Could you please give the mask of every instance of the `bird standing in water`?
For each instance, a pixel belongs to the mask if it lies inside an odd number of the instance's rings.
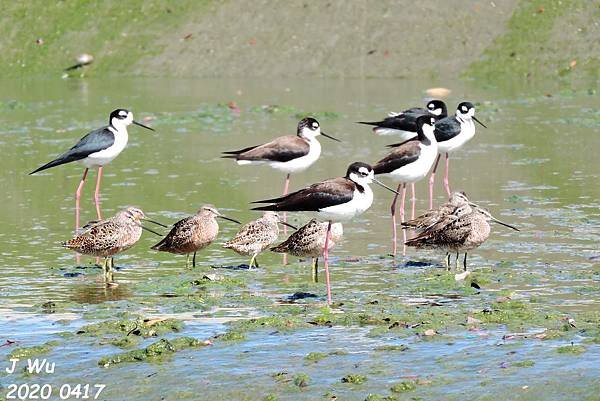
[[[67,151],[51,161],[33,171],[29,175],[60,165],[76,161],[82,163],[85,167],[84,172],[75,194],[75,231],[79,230],[80,220],[80,202],[81,194],[88,172],[90,168],[97,168],[98,172],[94,198],[98,220],[102,220],[100,206],[100,187],[104,166],[116,158],[125,148],[128,142],[128,133],[127,128],[131,123],[153,131],[155,130],[134,120],[131,112],[124,109],[116,109],[109,115],[109,125],[93,131],[84,136],[80,141]]]
[[[402,190],[400,210],[400,221],[404,223],[404,215],[406,191],[406,184],[410,182],[412,190],[412,209],[411,218],[415,218],[415,206],[416,202],[415,183],[428,175],[437,155],[437,145],[433,131],[434,129],[435,117],[424,115],[417,118],[417,136],[404,142],[392,145],[393,150],[373,166],[374,174],[380,176],[386,176],[399,183],[391,205],[392,229],[392,254],[396,256],[397,248],[396,204],[398,197],[398,191]],[[406,230],[403,230],[403,242],[406,242]],[[406,255],[406,246],[403,246],[403,255]]]
[[[283,196],[288,194],[290,179],[290,175],[304,171],[317,161],[321,153],[321,144],[316,138],[320,135],[339,142],[339,140],[322,132],[319,122],[313,118],[308,117],[298,121],[296,136],[282,136],[262,145],[253,146],[239,150],[223,152],[223,158],[235,159],[238,165],[267,165],[272,168],[286,173],[286,177],[283,192]],[[283,222],[288,221],[285,211],[283,217]],[[287,234],[287,228],[284,226],[284,234]]]
[[[87,224],[80,233],[70,240],[62,243],[64,247],[70,249],[79,253],[99,257],[104,257],[103,270],[105,280],[110,284],[113,280],[113,256],[130,248],[139,241],[143,229],[160,236],[160,234],[141,225],[141,221],[148,221],[155,224],[166,227],[166,226],[152,220],[146,219],[144,213],[140,209],[133,207],[129,207],[117,213],[114,217],[100,221],[94,221]]]
[[[450,269],[450,260],[451,252],[455,252],[457,256],[456,263],[458,268],[458,261],[459,253],[464,252],[463,267],[465,272],[467,269],[467,252],[476,248],[486,241],[490,234],[490,228],[489,221],[493,221],[514,230],[519,231],[516,227],[503,222],[493,217],[487,210],[466,203],[456,207],[453,212],[444,216],[435,223],[423,231],[415,237],[406,241],[406,245],[422,249],[438,249],[446,251],[445,263],[448,270]]]
[[[279,253],[286,253],[298,257],[311,257],[312,261],[312,274],[313,282],[318,282],[318,258],[323,254],[326,240],[328,222],[320,222],[316,219],[311,219],[307,224],[301,227],[290,235],[288,239],[275,247],[271,248],[271,251]],[[328,251],[332,249],[341,239],[343,235],[343,228],[342,223],[332,223],[331,230],[328,246]]]
[[[187,255],[186,262],[186,267],[189,267],[189,263],[190,255],[193,254],[192,265],[194,268],[196,264],[196,255],[197,251],[204,249],[216,239],[219,231],[219,226],[216,219],[220,218],[240,224],[237,220],[224,216],[216,209],[211,205],[203,205],[195,215],[187,217],[175,223],[169,233],[158,243],[150,249],[177,254],[183,254]]]
[[[296,227],[283,222],[277,213],[270,211],[266,211],[261,218],[250,222],[242,226],[233,238],[223,244],[224,248],[232,250],[241,255],[247,256],[251,256],[248,268],[252,268],[252,266],[259,267],[256,257],[259,254],[277,240],[279,233],[279,223],[283,224],[294,229]]]
[[[360,162],[354,162],[348,168],[345,176],[331,179],[320,182],[282,197],[257,201],[251,203],[271,203],[271,205],[257,207],[252,210],[275,211],[301,211],[312,212],[328,221],[328,225],[325,244],[323,250],[324,265],[326,280],[328,305],[332,303],[330,280],[328,265],[328,255],[331,227],[334,222],[348,221],[369,209],[373,201],[373,193],[369,185],[373,182],[395,193],[395,191],[381,183],[374,178],[373,168],[368,164]]]
[[[488,128],[474,116],[475,108],[473,104],[469,102],[463,102],[458,105],[455,115],[444,118],[436,122],[434,133],[438,146],[438,155],[429,180],[429,208],[433,210],[433,188],[436,170],[442,154],[445,154],[446,160],[446,167],[444,179],[444,186],[449,197],[451,196],[451,192],[449,184],[449,154],[459,149],[475,135],[475,126],[473,120],[485,128]]]

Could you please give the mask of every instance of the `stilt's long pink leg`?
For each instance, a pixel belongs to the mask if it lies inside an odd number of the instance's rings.
[[[95,206],[96,206],[97,217],[100,221],[102,219],[101,215],[100,204],[100,187],[102,178],[103,168],[101,165],[98,169],[96,187],[94,195]]]
[[[290,175],[289,172],[286,176],[286,177],[283,194],[284,196],[287,195],[289,190]],[[283,265],[287,265],[288,263],[288,256],[285,252],[283,255]],[[287,236],[288,231],[288,227],[284,224],[283,227],[284,235]],[[287,213],[283,211],[283,222],[287,222]]]
[[[411,183],[412,196],[411,199],[412,206],[411,213],[411,219],[414,219],[415,217],[415,205],[416,201],[415,182]]]
[[[85,168],[83,175],[76,191],[75,198],[75,229],[76,233],[79,229],[80,225],[80,202],[82,190],[88,173],[89,168]]]
[[[401,206],[400,211],[400,215],[401,222],[402,224],[405,220],[405,212],[404,208],[405,208],[406,187],[406,183],[403,183],[402,186]],[[406,244],[405,246],[406,238],[406,229],[403,228],[403,256],[407,255],[406,254]]]
[[[444,180],[444,184],[448,197],[452,196],[451,195],[451,191],[449,185],[449,155],[450,154],[446,153],[446,167]]]
[[[395,256],[397,252],[397,225],[395,212],[396,210],[396,204],[398,196],[398,194],[396,193],[394,196],[393,201],[391,205],[392,229],[393,236],[392,237],[392,246],[393,248],[392,255]],[[399,191],[401,187],[402,184],[399,184],[397,189],[397,193]]]
[[[331,305],[332,301],[330,281],[330,277],[329,273],[328,262],[329,244],[331,227],[332,223],[333,222],[329,221],[327,230],[325,243],[323,251],[324,265],[325,274],[326,278],[327,296],[327,301],[328,305]]]
[[[83,175],[76,191],[75,198],[75,232],[76,234],[80,227],[80,202],[82,190],[88,173],[89,168],[85,168]],[[81,255],[76,253],[76,263],[79,264],[81,260]]]
[[[435,177],[436,170],[438,166],[439,161],[441,157],[441,154],[438,154],[438,155],[431,174],[429,180],[429,209],[432,210],[433,208],[433,189]]]

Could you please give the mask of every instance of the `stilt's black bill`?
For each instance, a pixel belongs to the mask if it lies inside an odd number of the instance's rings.
[[[164,224],[150,219],[144,218],[141,220],[146,221],[155,224],[164,228],[167,228],[170,227]]]
[[[374,182],[380,186],[398,195],[402,195],[400,193],[393,189],[387,186],[379,181],[375,179],[373,179],[373,183]]]
[[[220,215],[216,217],[218,217],[232,222],[234,222],[241,225],[242,223],[240,221],[230,218]]]
[[[342,142],[340,140],[327,134],[326,134],[322,131],[321,130],[321,135],[323,135],[323,136],[338,142]]]
[[[286,222],[280,221],[280,224],[282,224],[291,228],[295,230],[297,230],[297,227]]]
[[[492,218],[492,222],[493,221],[499,224],[512,229],[516,231],[520,231],[519,229],[509,224],[503,222],[494,218]]]
[[[164,236],[163,235],[155,231],[144,226],[140,225],[140,226],[142,229],[152,233],[160,237]]]
[[[473,116],[472,118],[483,127],[486,128],[487,128],[487,126],[477,119],[477,118]]]
[[[156,131],[154,129],[150,127],[140,123],[134,120],[135,121],[132,121],[133,124],[144,128],[152,131]]]

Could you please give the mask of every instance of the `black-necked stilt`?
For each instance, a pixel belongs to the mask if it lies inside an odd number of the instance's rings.
[[[358,122],[362,124],[374,126],[373,131],[379,135],[400,135],[404,140],[412,138],[416,135],[417,127],[416,121],[419,116],[424,115],[429,115],[433,116],[437,119],[441,119],[447,117],[447,108],[445,103],[440,100],[432,100],[427,103],[426,108],[417,107],[408,109],[398,113],[390,113],[388,117],[381,121],[371,122]]]
[[[435,117],[431,116],[423,115],[417,118],[417,137],[408,140],[400,144],[390,145],[394,148],[389,154],[374,165],[374,171],[376,175],[383,175],[388,176],[398,183],[399,181],[397,192],[402,188],[402,195],[400,211],[401,222],[404,222],[404,209],[406,190],[406,184],[411,182],[412,192],[412,218],[414,218],[416,197],[415,192],[415,182],[425,178],[432,166],[438,153],[436,140],[433,132],[434,130]],[[397,239],[395,209],[398,194],[396,194],[391,205],[391,210],[393,230],[393,254],[396,255],[397,245]],[[406,240],[406,233],[403,229],[404,241]],[[406,252],[405,245],[403,248],[403,256]]]
[[[290,174],[304,171],[317,161],[321,153],[321,146],[319,142],[316,138],[321,135],[339,142],[339,140],[322,132],[319,122],[315,119],[310,117],[301,119],[297,126],[297,132],[296,136],[286,136],[278,137],[270,142],[261,145],[245,148],[240,150],[223,152],[223,158],[228,158],[235,159],[238,165],[266,165],[279,171],[286,173],[283,195],[287,195],[289,188]],[[286,222],[286,216],[284,212],[282,221]],[[287,227],[284,226],[284,233],[287,234]],[[286,263],[285,257],[283,262]]]
[[[326,242],[323,251],[327,290],[328,303],[331,304],[331,292],[328,265],[328,243],[330,236],[332,222],[347,221],[364,212],[371,206],[373,199],[373,193],[369,186],[372,181],[395,193],[397,192],[386,186],[375,179],[373,169],[370,165],[360,162],[355,162],[349,166],[345,176],[331,179],[314,184],[308,187],[281,197],[253,202],[254,203],[273,203],[270,205],[257,207],[252,210],[289,211],[302,211],[313,212],[318,216],[328,221]]]
[[[77,59],[76,58],[77,63],[71,66],[64,69],[65,72],[67,72],[78,69],[91,64],[94,60],[94,58],[91,54],[83,53],[79,55],[78,54]]]
[[[429,180],[429,192],[430,198],[429,208],[433,209],[433,187],[435,174],[441,155],[445,153],[446,159],[446,168],[444,180],[444,186],[449,197],[451,196],[451,191],[449,185],[448,173],[449,171],[449,153],[459,149],[475,135],[475,126],[473,120],[477,122],[485,128],[488,128],[474,116],[475,108],[473,104],[469,102],[463,102],[458,105],[455,116],[449,116],[436,122],[434,132],[438,146],[439,153]]]
[[[90,132],[82,138],[77,144],[61,155],[30,173],[30,175],[60,165],[76,161],[82,163],[85,167],[84,173],[77,189],[75,197],[76,201],[76,230],[79,230],[80,216],[80,200],[81,194],[88,172],[90,168],[98,168],[97,181],[94,197],[97,215],[98,219],[101,219],[100,202],[100,186],[103,166],[109,163],[119,155],[127,145],[128,139],[128,135],[127,128],[131,123],[153,131],[153,129],[133,120],[133,115],[130,111],[123,109],[116,109],[110,114],[109,121],[109,125]]]

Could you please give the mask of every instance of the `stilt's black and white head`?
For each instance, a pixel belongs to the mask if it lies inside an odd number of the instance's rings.
[[[328,138],[339,142],[339,140],[333,137],[322,132],[320,126],[319,122],[315,119],[311,117],[307,117],[299,121],[297,129],[297,135],[310,140],[320,135],[322,135]]]
[[[374,178],[374,171],[371,165],[363,162],[354,162],[349,166],[347,170],[346,177],[355,183],[360,189],[369,184],[374,183],[394,193],[399,194],[398,192],[382,183],[378,180]]]
[[[133,114],[129,111],[125,109],[117,109],[110,113],[109,121],[110,125],[116,129],[120,130],[132,124],[134,124],[147,129],[154,131],[154,129],[142,124],[138,122],[133,119]]]
[[[464,120],[467,120],[472,119],[479,123],[479,124],[485,128],[487,128],[483,123],[476,118],[474,117],[475,109],[474,105],[470,102],[462,102],[457,106],[456,116]]]
[[[429,112],[437,116],[443,115],[447,115],[447,109],[446,105],[443,101],[434,99],[428,102],[426,107]]]
[[[431,140],[435,139],[434,130],[434,125],[436,121],[436,118],[430,115],[423,115],[418,117],[416,121],[417,129],[417,133],[425,135],[427,139]],[[427,142],[421,136],[420,138],[421,140]]]
[[[367,185],[373,182],[374,177],[374,173],[373,169],[369,164],[361,162],[353,162],[348,168],[346,173],[346,177],[355,183],[361,186]]]

